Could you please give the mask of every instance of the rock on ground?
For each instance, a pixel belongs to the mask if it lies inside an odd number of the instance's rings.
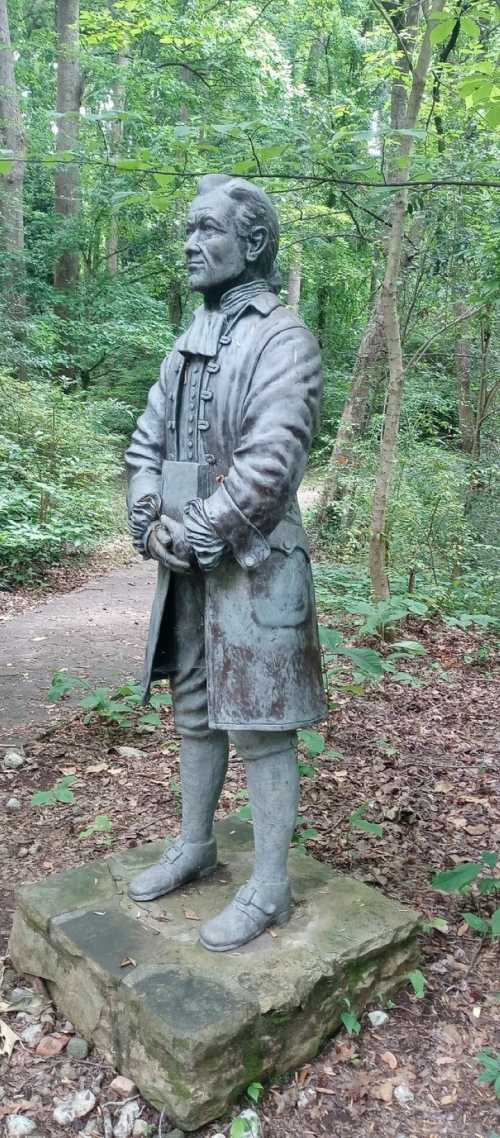
[[[68,1044],[66,1050],[66,1054],[72,1058],[81,1060],[86,1059],[89,1053],[89,1046],[85,1039],[78,1037],[74,1037]]]
[[[5,1120],[6,1126],[6,1132],[7,1138],[24,1138],[29,1135],[35,1135],[37,1128],[37,1124],[27,1116],[17,1114],[15,1115],[8,1115]]]
[[[131,1138],[134,1125],[137,1120],[141,1110],[140,1104],[137,1100],[133,1100],[124,1104],[120,1111],[118,1119],[114,1125],[113,1132],[114,1138]]]
[[[90,1090],[86,1089],[68,1097],[56,1107],[53,1113],[54,1120],[62,1126],[68,1126],[77,1119],[84,1117],[92,1110],[95,1105],[96,1101],[95,1095]]]

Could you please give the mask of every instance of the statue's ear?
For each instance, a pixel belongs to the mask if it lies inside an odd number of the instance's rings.
[[[246,256],[248,262],[255,262],[259,258],[266,248],[269,239],[267,230],[265,226],[253,226],[246,238],[247,247]]]

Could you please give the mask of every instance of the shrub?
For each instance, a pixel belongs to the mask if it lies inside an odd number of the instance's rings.
[[[0,374],[0,588],[40,577],[46,567],[67,553],[94,546],[104,537],[124,529],[125,515],[120,477],[121,465],[120,452],[111,436],[102,430],[100,417],[93,404],[77,393],[65,394],[57,383],[39,380],[35,383],[21,382]]]

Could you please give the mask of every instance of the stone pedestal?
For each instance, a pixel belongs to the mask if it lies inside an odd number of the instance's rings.
[[[297,906],[287,927],[269,931],[242,949],[228,954],[211,954],[198,943],[199,921],[219,911],[250,873],[252,844],[251,825],[232,816],[217,825],[220,866],[213,878],[189,886],[158,901],[139,905],[127,899],[127,880],[158,858],[164,843],[151,843],[49,878],[20,890],[10,945],[11,956],[19,971],[45,978],[56,1003],[85,1038],[122,1073],[133,1079],[144,1097],[185,1130],[193,1130],[221,1115],[252,1081],[294,1070],[317,1052],[324,1040],[337,1029],[348,1005],[360,1012],[369,1001],[382,1001],[402,981],[415,962],[417,915],[356,880],[335,875],[332,869],[296,850],[289,857],[293,890]]]

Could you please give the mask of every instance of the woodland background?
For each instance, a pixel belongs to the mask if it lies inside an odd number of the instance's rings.
[[[499,810],[494,654],[498,621],[498,314],[499,24],[491,0],[89,0],[0,0],[0,604],[7,624],[0,661],[9,730],[9,691],[26,693],[23,747],[1,760],[5,840],[0,845],[0,951],[11,929],[15,884],[106,854],[111,844],[134,845],[175,831],[179,823],[178,745],[166,691],[156,693],[145,711],[137,684],[126,675],[117,691],[94,685],[109,654],[107,608],[119,611],[112,550],[125,539],[123,452],[163,358],[197,302],[185,288],[183,222],[200,173],[225,171],[253,178],[271,194],[281,214],[283,298],[299,311],[321,342],[325,377],[323,420],[312,450],[305,497],[331,709],[320,730],[300,732],[301,806],[294,843],[340,870],[360,877],[421,912],[422,964],[386,1012],[382,1029],[347,1005],[341,1032],[314,1061],[264,1091],[253,1083],[246,1093],[258,1105],[265,1138],[499,1138],[500,1056],[498,1052]],[[16,1002],[16,975],[0,959],[1,1005],[12,1027],[3,1061],[0,1118],[35,1118],[44,1136],[61,1134],[53,1105],[78,1088],[93,1092],[85,1134],[124,1134],[109,1069],[99,1056],[61,1063],[73,1030],[59,1013]],[[37,734],[31,680],[50,684],[49,649],[66,590],[99,573],[99,606],[77,630],[88,655],[75,653],[75,613],[59,626],[61,655],[48,697],[73,711]],[[233,762],[219,808],[250,819],[240,763]],[[138,612],[123,628],[116,658],[129,668],[138,661]],[[141,1100],[140,1134],[166,1134],[158,1115]],[[204,1128],[203,1136],[243,1134],[240,1117]],[[41,589],[56,595],[30,618]]]
[[[373,596],[381,622],[416,601],[463,623],[492,620],[498,563],[496,540],[495,415],[498,390],[498,170],[498,22],[490,0],[432,0],[422,6],[370,0],[268,0],[262,4],[222,0],[94,0],[57,0],[56,11],[44,0],[0,0],[0,189],[2,261],[0,280],[0,571],[4,590],[39,578],[53,562],[94,546],[124,528],[122,451],[162,359],[196,303],[186,289],[182,248],[185,212],[200,173],[223,170],[255,179],[273,196],[283,221],[280,260],[285,296],[320,338],[325,368],[325,413],[312,453],[313,478],[322,491],[315,519],[319,585],[352,605]]]

